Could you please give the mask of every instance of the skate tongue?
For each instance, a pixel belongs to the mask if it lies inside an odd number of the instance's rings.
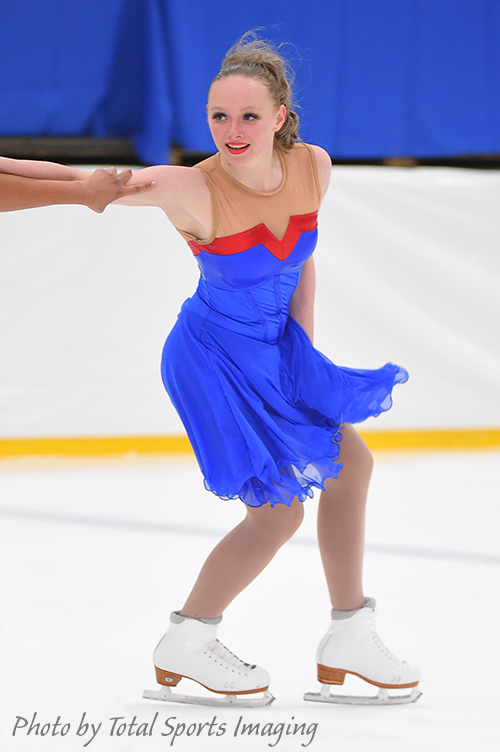
[[[254,669],[256,666],[244,662],[222,644],[219,640],[216,640],[208,646],[208,649],[224,661],[238,668],[244,668],[248,670]]]

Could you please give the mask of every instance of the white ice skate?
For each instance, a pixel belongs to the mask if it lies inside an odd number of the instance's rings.
[[[416,701],[422,695],[417,687],[420,679],[420,672],[418,668],[396,658],[386,647],[379,638],[375,628],[374,618],[375,612],[375,600],[369,597],[362,608],[350,612],[332,611],[332,621],[328,631],[321,641],[317,651],[318,679],[322,686],[320,693],[305,693],[304,700],[342,704],[378,705],[411,703]],[[330,685],[343,685],[346,674],[352,674],[379,688],[378,695],[363,697],[352,695],[335,695],[330,693]],[[412,689],[409,693],[389,694],[389,689],[395,690]]]
[[[181,616],[177,611],[171,615],[170,627],[155,649],[154,660],[157,681],[162,687],[157,691],[144,690],[143,698],[189,704],[219,706],[261,707],[270,704],[275,699],[268,690],[270,679],[269,675],[263,668],[243,662],[227,649],[216,637],[218,625],[222,617],[214,619],[198,619]],[[198,696],[180,695],[171,691],[171,687],[176,687],[182,678],[192,679],[216,695]],[[261,692],[259,697],[253,696]]]

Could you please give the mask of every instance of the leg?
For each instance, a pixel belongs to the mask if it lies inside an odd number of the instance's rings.
[[[283,505],[277,505],[273,508],[268,504],[258,508],[247,508],[246,518],[220,542],[208,557],[182,610],[171,615],[171,625],[154,650],[154,658],[157,680],[165,689],[145,695],[172,702],[172,696],[169,687],[175,687],[183,677],[193,679],[212,691],[229,695],[265,693],[259,700],[245,700],[246,704],[268,705],[273,699],[267,690],[270,679],[268,672],[256,665],[243,662],[227,649],[216,637],[218,624],[227,605],[266,567],[282,544],[288,540],[302,522],[304,506],[295,498],[290,508]],[[193,698],[184,697],[176,701],[192,702]]]
[[[343,467],[337,479],[329,478],[325,483],[325,490],[321,494],[318,513],[318,540],[333,609],[347,611],[362,607],[364,602],[362,583],[366,498],[373,465],[372,458],[367,446],[352,426],[346,424],[342,431],[343,438],[340,444],[340,457]]]
[[[372,470],[372,458],[366,445],[350,424],[343,428],[343,437],[340,447],[340,456],[343,466],[338,479],[329,479],[325,485],[326,491],[322,493],[318,516],[318,536],[321,554],[333,608],[330,628],[321,641],[317,650],[318,680],[324,685],[320,694],[306,694],[305,699],[314,701],[361,704],[377,704],[414,702],[421,695],[416,688],[420,679],[420,672],[418,668],[396,658],[384,645],[376,633],[374,619],[375,600],[363,598],[362,577],[366,497]],[[332,696],[327,685],[342,685],[346,674],[354,674],[381,688],[378,697]],[[413,688],[409,694],[389,697],[387,689]]]
[[[258,508],[248,507],[245,519],[227,535],[221,541],[211,553],[202,568],[198,578],[181,612],[183,616],[212,618],[220,616],[228,605],[270,562],[278,550],[293,534],[301,524],[303,517],[303,504],[295,498],[290,507],[280,504],[273,507],[268,504]]]

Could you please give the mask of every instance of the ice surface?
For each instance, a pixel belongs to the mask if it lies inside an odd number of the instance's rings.
[[[0,462],[0,604],[0,749],[10,750],[61,750],[130,751],[176,749],[183,751],[276,749],[350,752],[497,751],[499,737],[498,645],[500,558],[498,546],[500,453],[377,455],[368,516],[365,592],[378,600],[378,632],[395,654],[422,666],[422,697],[416,705],[378,708],[325,706],[302,702],[303,692],[319,690],[315,675],[315,646],[328,626],[329,606],[314,535],[316,501],[308,500],[305,524],[266,570],[227,610],[220,632],[221,638],[240,658],[264,665],[272,675],[271,689],[277,700],[270,708],[251,710],[173,706],[141,699],[143,689],[156,687],[150,655],[167,624],[170,611],[180,607],[208,551],[243,515],[239,502],[222,502],[204,490],[194,459],[134,459],[93,461],[21,460]],[[95,737],[75,735],[85,712],[84,723],[102,724]],[[26,733],[35,713],[45,736]],[[58,733],[68,724],[66,736],[51,736],[59,716]],[[17,717],[29,723],[12,735]],[[367,685],[353,685],[344,689],[366,693]],[[244,724],[254,724],[253,734],[241,733]],[[183,681],[183,693],[200,690]],[[284,734],[296,724],[304,733]]]

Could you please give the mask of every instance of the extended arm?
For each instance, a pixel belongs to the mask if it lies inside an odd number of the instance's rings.
[[[127,184],[132,174],[131,170],[124,170],[118,174],[115,168],[98,169],[93,172],[64,166],[54,163],[11,159],[0,157],[0,211],[9,211],[58,204],[78,204],[85,205],[97,212],[102,212],[109,203],[121,197],[142,193],[151,187],[151,184],[139,183],[132,185]]]
[[[115,203],[132,206],[148,205],[161,208],[175,227],[185,231],[200,239],[208,238],[212,230],[212,206],[210,193],[201,170],[190,167],[167,165],[159,165],[145,168],[136,172],[130,180],[130,185],[153,181],[154,185],[152,189],[146,193],[139,195],[131,195],[120,199]]]
[[[0,157],[0,173],[6,173],[26,177],[48,180],[72,181],[84,178],[87,171],[51,162],[35,160],[14,159],[5,157]]]

